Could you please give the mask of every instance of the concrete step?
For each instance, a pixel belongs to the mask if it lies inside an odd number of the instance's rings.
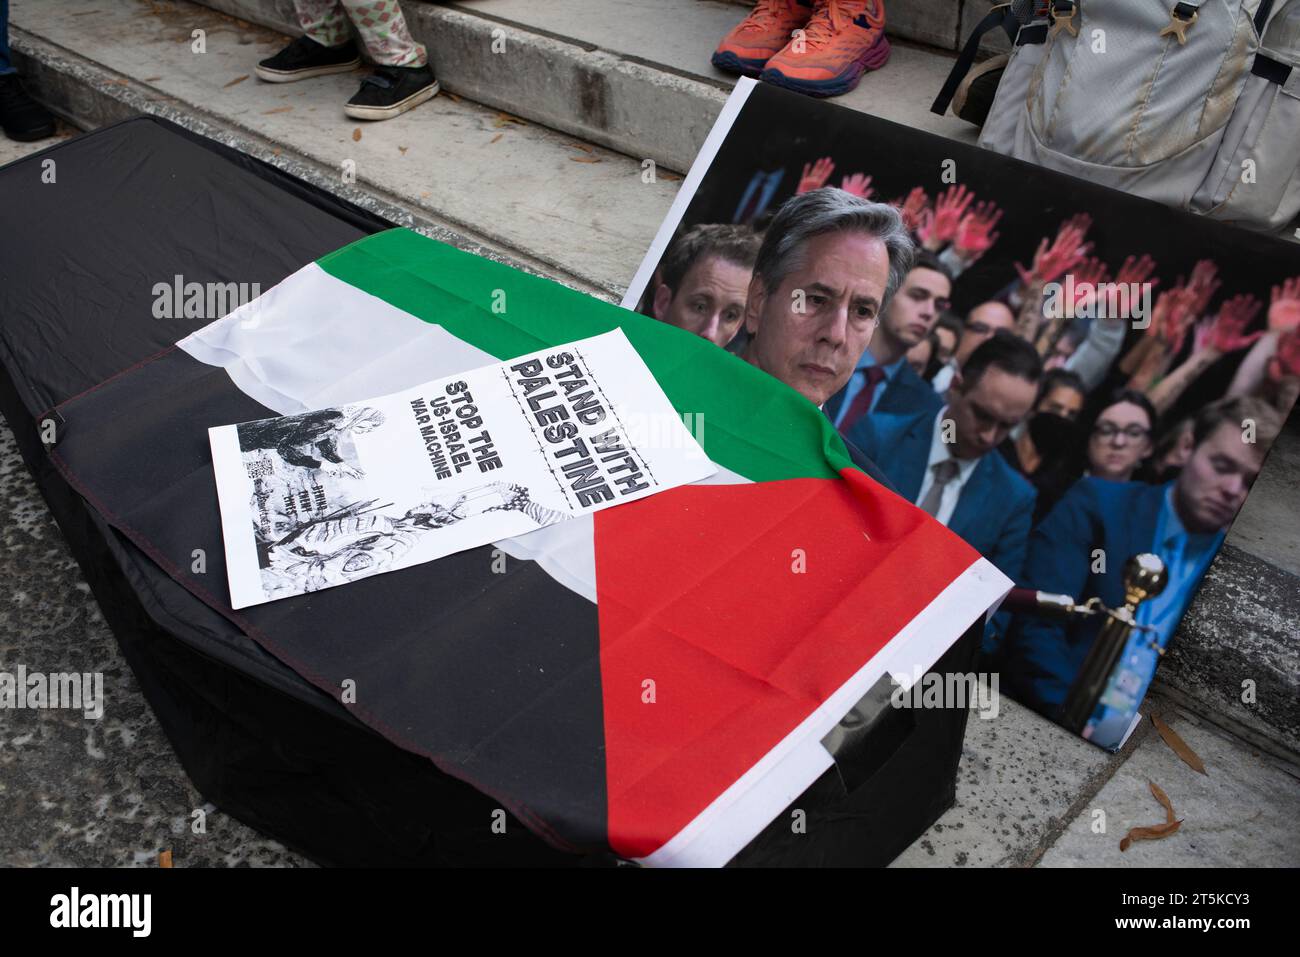
[[[719,39],[745,14],[744,6],[712,0],[469,0],[440,4],[405,0],[401,3],[414,36],[426,45],[443,86],[469,98],[638,158],[648,158],[672,170],[687,171],[736,78],[713,68],[709,59]],[[937,117],[928,110],[952,64],[953,54],[899,39],[887,67],[864,78],[858,89],[834,102],[920,129],[973,141],[976,129],[953,116]],[[956,46],[959,0],[893,0],[889,16],[910,27],[901,34]],[[290,34],[300,33],[290,0],[201,0],[214,9]],[[985,0],[966,0],[982,13]],[[927,33],[925,24],[950,24]]]
[[[142,112],[161,115],[286,169],[391,220],[468,249],[502,258],[615,300],[626,287],[673,198],[680,178],[665,172],[646,183],[640,162],[446,93],[396,120],[364,125],[345,117],[341,106],[356,90],[360,74],[335,75],[300,84],[266,85],[252,76],[254,64],[284,44],[285,37],[183,0],[14,0],[11,6],[11,37],[18,63],[36,94],[78,127],[88,129]],[[192,51],[192,31],[205,30],[206,52]]]

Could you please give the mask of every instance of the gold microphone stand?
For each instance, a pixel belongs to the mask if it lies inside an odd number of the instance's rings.
[[[1167,584],[1168,574],[1163,561],[1154,553],[1141,553],[1128,559],[1122,572],[1125,591],[1125,602],[1119,609],[1107,609],[1093,598],[1084,606],[1074,606],[1071,610],[1086,614],[1101,612],[1107,616],[1090,648],[1065,700],[1059,721],[1061,725],[1077,734],[1082,733],[1107,685],[1109,679],[1127,644],[1134,628],[1140,628],[1136,621],[1136,612],[1139,604],[1160,594]]]

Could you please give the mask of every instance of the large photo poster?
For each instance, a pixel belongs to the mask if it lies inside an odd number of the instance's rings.
[[[430,382],[399,393],[337,407],[213,428],[210,432],[234,609],[314,591],[424,562],[698,480],[716,472],[620,329],[609,333]]]
[[[873,465],[892,490],[957,533],[1019,585],[987,627],[981,652],[982,669],[999,674],[1003,691],[1103,748],[1116,749],[1131,730],[1156,669],[1300,391],[1300,255],[1290,241],[1195,217],[1146,200],[856,112],[742,79],[725,107],[624,298],[623,306],[693,332],[782,378],[822,408],[852,451]],[[859,231],[908,244],[913,257],[880,308],[862,291],[873,253],[834,238]],[[774,340],[795,329],[805,350],[777,369]]]

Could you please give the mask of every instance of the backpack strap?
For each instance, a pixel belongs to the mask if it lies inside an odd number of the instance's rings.
[[[1282,93],[1300,100],[1300,70],[1287,63],[1273,58],[1262,53],[1256,53],[1252,67],[1252,73],[1280,87]]]
[[[1262,37],[1264,33],[1271,11],[1273,0],[1262,0],[1256,14],[1254,22],[1258,34]]]
[[[1046,37],[1046,20],[1048,5],[1046,0],[1014,0],[996,5],[975,27],[960,53],[941,90],[931,108],[931,112],[940,115],[945,114],[958,88],[973,66],[982,37],[1000,26],[1016,46],[1026,43],[1043,43]],[[1033,33],[1025,33],[1041,25],[1041,36],[1032,40]]]
[[[1278,86],[1283,94],[1300,99],[1300,69],[1260,51],[1256,53],[1252,66],[1252,73]],[[1262,39],[1271,12],[1272,0],[1262,0],[1255,18],[1256,29]]]

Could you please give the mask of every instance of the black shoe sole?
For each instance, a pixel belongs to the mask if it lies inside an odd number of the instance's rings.
[[[322,76],[353,71],[360,66],[361,61],[359,56],[350,61],[313,67],[308,67],[293,71],[279,71],[259,65],[255,67],[255,74],[263,81],[274,83],[285,83]]]
[[[401,101],[386,107],[346,104],[344,109],[347,116],[363,120],[378,120],[391,119],[436,96],[440,89],[440,83],[435,79],[433,83],[416,91]]]

